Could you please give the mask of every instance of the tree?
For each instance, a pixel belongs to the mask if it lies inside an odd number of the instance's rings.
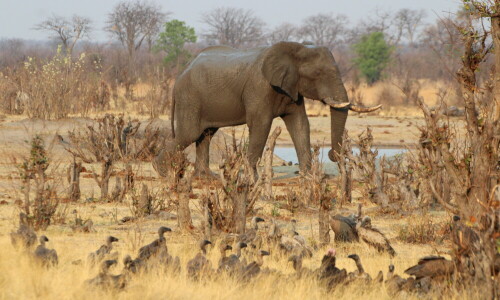
[[[390,59],[392,48],[386,43],[383,32],[375,32],[368,35],[364,35],[358,43],[353,46],[357,56],[354,60],[355,65],[358,67],[362,74],[367,80],[368,84],[372,84],[381,78],[382,72],[387,65]]]
[[[251,10],[247,10],[235,8],[217,8],[203,15],[202,21],[208,26],[208,32],[204,35],[210,44],[225,44],[236,48],[252,46],[256,44],[262,39],[264,23],[261,19],[255,16]]]
[[[341,39],[346,32],[346,28],[345,26],[348,22],[347,16],[339,15],[334,16],[330,14],[319,14],[317,15],[311,16],[305,19],[299,31],[299,36],[303,39],[313,42],[315,45],[327,47],[331,50],[341,41]]]
[[[274,44],[281,41],[290,41],[295,40],[298,38],[297,33],[298,35],[298,30],[296,26],[292,24],[288,23],[283,23],[274,29],[272,32],[268,34],[267,39],[268,43],[270,44]]]
[[[155,50],[162,50],[166,52],[164,60],[165,63],[170,63],[175,62],[178,70],[182,60],[185,61],[189,58],[190,54],[184,47],[185,43],[195,43],[197,39],[194,28],[186,25],[184,21],[174,20],[165,23],[163,32],[161,32],[155,46]]]
[[[75,15],[74,15],[70,21],[65,18],[60,16],[53,15],[53,16],[42,22],[36,25],[35,28],[37,30],[47,31],[52,33],[54,38],[60,40],[62,44],[63,50],[67,51],[68,54],[71,54],[77,41],[87,36],[90,32],[92,30],[91,25],[91,20],[87,18]]]
[[[148,2],[137,0],[135,1],[123,1],[116,5],[113,10],[108,16],[107,25],[104,29],[117,39],[118,39],[123,46],[127,50],[128,58],[128,68],[125,82],[126,86],[126,97],[133,98],[131,86],[134,80],[136,71],[135,64],[136,53],[141,47],[144,41],[154,41],[160,29],[160,25],[164,22],[167,14],[161,11],[161,7]]]
[[[422,25],[422,22],[426,15],[424,10],[401,9],[395,14],[393,22],[398,32],[398,36],[402,36],[404,32],[411,47],[415,47],[415,41],[418,30]]]

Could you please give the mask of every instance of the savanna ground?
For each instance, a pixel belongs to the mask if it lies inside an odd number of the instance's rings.
[[[264,266],[278,271],[281,275],[262,276],[247,284],[241,284],[230,278],[223,278],[208,282],[193,282],[186,277],[185,264],[198,253],[197,242],[201,237],[202,210],[199,201],[207,180],[195,179],[193,195],[190,205],[194,229],[188,233],[181,233],[177,228],[177,220],[169,213],[121,224],[118,220],[131,215],[131,199],[127,196],[123,203],[106,203],[96,200],[99,190],[89,172],[82,173],[81,183],[82,195],[78,204],[62,200],[58,207],[59,221],[37,234],[49,236],[48,247],[56,249],[59,255],[59,266],[48,270],[33,267],[28,258],[14,250],[10,243],[9,233],[17,228],[22,192],[17,165],[20,159],[29,155],[29,139],[39,133],[44,139],[49,152],[54,176],[60,176],[59,188],[61,196],[67,191],[66,170],[71,158],[53,138],[56,133],[64,136],[69,129],[82,127],[85,122],[81,119],[67,119],[56,121],[31,120],[9,116],[2,119],[0,127],[1,162],[0,173],[0,299],[66,299],[71,298],[82,299],[97,298],[152,299],[164,298],[183,299],[314,299],[340,297],[353,298],[386,299],[391,298],[386,292],[383,285],[363,286],[357,284],[327,292],[311,280],[291,280],[286,276],[295,272],[290,262],[271,248],[271,256],[265,258]],[[451,216],[440,208],[409,214],[384,214],[359,193],[355,183],[353,203],[333,206],[331,214],[340,213],[344,215],[355,212],[359,202],[363,204],[364,214],[371,216],[373,225],[386,234],[397,253],[396,257],[381,253],[363,243],[337,243],[332,240],[328,246],[317,249],[312,258],[304,260],[304,266],[313,269],[318,268],[323,255],[331,246],[337,250],[337,266],[354,272],[356,265],[346,256],[356,252],[361,258],[367,272],[374,278],[380,269],[386,274],[390,263],[396,265],[396,273],[403,275],[403,270],[415,264],[421,256],[437,254],[447,256],[451,246],[447,234]],[[85,260],[88,254],[100,247],[109,234],[121,239],[114,248],[119,252],[119,264],[111,270],[113,274],[121,273],[123,257],[128,254],[135,256],[140,247],[156,238],[158,226],[170,226],[174,231],[166,235],[169,252],[175,256],[179,256],[183,267],[181,274],[159,274],[154,272],[133,278],[124,291],[114,293],[86,287],[83,281],[96,275],[98,270],[71,263],[79,259]],[[417,108],[385,107],[379,114],[367,116],[350,115],[346,125],[351,137],[355,137],[369,125],[373,128],[374,144],[400,148],[410,148],[417,142],[419,133],[416,126],[423,122]],[[308,207],[292,212],[281,202],[270,203],[261,201],[256,203],[255,212],[266,220],[261,230],[264,234],[271,218],[285,226],[293,219],[297,219],[297,230],[312,246],[318,243],[318,218],[317,207]],[[311,142],[329,145],[330,120],[327,109],[317,105],[310,105]],[[161,189],[163,184],[149,163],[138,163],[133,167],[136,171],[136,187],[144,183],[152,189]],[[82,219],[93,220],[95,232],[87,233],[73,232],[74,209]],[[273,181],[274,193],[280,195],[287,189],[299,189],[296,177]],[[422,93],[427,104],[434,104],[437,87],[427,84]],[[363,89],[367,105],[376,101],[377,86]],[[292,142],[285,129],[276,142],[278,146],[291,146]],[[209,249],[208,257],[216,268],[219,257],[219,250],[214,246]],[[461,118],[452,118],[459,129],[462,123]],[[273,126],[285,127],[281,120],[276,119]],[[245,129],[244,125],[237,128],[238,138]],[[337,178],[329,178],[331,186],[337,185]],[[96,165],[85,164],[86,169],[100,168]],[[411,237],[426,241],[410,243]],[[212,161],[212,170],[216,171],[218,162]],[[464,295],[452,293],[452,297],[462,299]],[[471,290],[471,298],[478,294]],[[218,236],[212,242],[217,245]],[[123,167],[118,164],[117,172]],[[218,151],[213,145],[211,151]]]

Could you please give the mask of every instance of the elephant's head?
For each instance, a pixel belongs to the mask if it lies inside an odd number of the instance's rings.
[[[380,105],[373,107],[360,107],[350,103],[336,62],[331,52],[326,47],[317,47],[291,42],[281,42],[272,46],[265,52],[262,67],[262,73],[274,89],[289,96],[296,103],[300,97],[321,101],[330,106],[331,120],[331,129],[332,149],[329,153],[329,157],[333,162],[335,159],[333,151],[340,152],[345,124],[349,110],[360,112],[368,112],[373,111],[381,107]]]

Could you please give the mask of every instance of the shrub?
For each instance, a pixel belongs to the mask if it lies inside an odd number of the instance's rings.
[[[383,71],[389,62],[392,48],[386,43],[383,32],[374,32],[368,35],[364,35],[358,43],[353,46],[357,56],[354,62],[361,72],[361,73],[365,78],[368,84],[372,84],[380,79]]]

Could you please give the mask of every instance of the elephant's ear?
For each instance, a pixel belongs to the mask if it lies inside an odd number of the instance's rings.
[[[288,95],[291,97],[294,102],[297,102],[299,98],[298,87],[297,87],[299,78],[298,67],[295,59],[294,58],[295,54],[303,46],[297,43],[287,42],[280,42],[270,47],[266,52],[262,67],[262,73],[272,86],[278,87]]]

